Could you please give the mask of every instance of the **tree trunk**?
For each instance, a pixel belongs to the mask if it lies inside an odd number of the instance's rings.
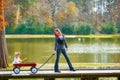
[[[53,24],[54,28],[58,27],[57,24],[55,16],[55,13],[53,13],[52,16]]]
[[[53,22],[53,26],[54,28],[58,27],[56,19],[55,14],[57,11],[58,4],[58,0],[51,0],[53,1],[49,0],[48,1],[51,8],[51,14]]]
[[[0,25],[4,28],[2,29],[4,30],[0,31],[0,68],[4,68],[8,67],[8,55],[6,42],[5,35],[5,27],[4,26],[6,25],[2,24],[4,25]],[[0,15],[2,15],[3,17],[2,22],[4,23],[4,10],[5,9],[1,10]],[[2,3],[3,4],[3,0]],[[1,6],[3,7],[3,5]]]
[[[3,30],[0,34],[0,66],[1,68],[5,68],[8,67],[8,55],[6,42],[5,35],[4,31],[6,30]]]
[[[20,5],[18,3],[17,7],[16,18],[16,25],[18,25],[19,19],[20,9]]]

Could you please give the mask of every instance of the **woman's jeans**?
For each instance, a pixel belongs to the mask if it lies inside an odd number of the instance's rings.
[[[55,72],[59,71],[58,67],[59,69],[59,65],[58,65],[61,53],[63,54],[69,66],[70,70],[74,70],[73,69],[72,65],[68,57],[67,53],[65,49],[58,49],[57,48],[56,59],[54,67],[54,71],[57,71]]]

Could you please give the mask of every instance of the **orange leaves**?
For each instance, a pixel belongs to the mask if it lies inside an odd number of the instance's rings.
[[[5,11],[3,11],[5,6],[4,5],[4,1],[2,0],[0,0],[0,32],[4,29],[2,28],[8,24],[8,23],[4,21],[4,17],[3,12]]]
[[[9,25],[8,24],[7,22],[0,22],[0,33],[3,29],[3,27]],[[3,26],[3,25],[4,25],[4,26]]]
[[[0,33],[3,29],[3,27],[8,25],[8,24],[5,20],[4,22],[4,17],[0,15]]]
[[[0,0],[0,10],[3,10],[5,8],[4,4],[5,6],[4,0]]]
[[[0,20],[3,20],[3,16],[1,14],[0,16]]]

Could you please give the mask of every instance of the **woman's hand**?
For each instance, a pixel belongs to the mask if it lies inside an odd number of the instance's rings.
[[[66,51],[68,51],[68,48],[66,48]]]
[[[53,54],[56,54],[56,52],[55,50]]]

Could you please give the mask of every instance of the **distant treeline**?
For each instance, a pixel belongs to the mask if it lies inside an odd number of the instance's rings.
[[[24,22],[20,23],[17,27],[9,26],[11,27],[6,27],[6,34],[53,34],[54,27],[50,27],[45,25],[45,24],[40,23],[36,21],[27,20],[27,21],[23,23]],[[94,26],[90,24],[86,24],[83,23],[75,25],[65,24],[61,26],[58,26],[64,34],[73,34],[82,35],[97,34],[96,32],[97,32]],[[120,24],[115,25],[111,22],[107,22],[103,24],[101,30],[99,32],[101,34],[111,34],[120,33]]]

